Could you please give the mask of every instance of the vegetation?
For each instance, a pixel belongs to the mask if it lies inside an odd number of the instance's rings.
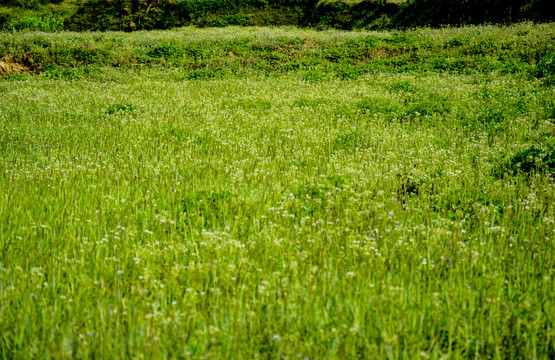
[[[418,26],[432,26],[474,24],[509,24],[519,21],[547,22],[554,20],[550,0],[407,0],[240,0],[236,1],[222,0],[40,0],[33,1],[4,0],[0,5],[0,28],[12,30],[11,23],[29,15],[38,19],[52,13],[63,18],[64,29],[78,31],[97,30],[101,31],[118,30],[131,31],[145,29],[165,29],[191,25],[202,27],[220,27],[232,25],[251,26],[266,26],[287,25],[308,26],[317,28],[362,29],[408,28]],[[57,26],[52,31],[61,29]],[[31,31],[37,27],[30,26]]]
[[[500,24],[508,24],[520,20],[546,21],[553,20],[554,14],[551,8],[552,4],[550,0],[431,0],[412,0],[405,5],[397,15],[395,20],[398,25],[407,27],[473,24],[495,23]]]
[[[59,16],[55,16],[50,13],[40,16],[26,16],[16,19],[14,19],[7,24],[7,29],[20,30],[28,30],[39,31],[52,32],[61,30],[63,27],[63,18]]]
[[[173,32],[142,32],[136,36],[129,36],[124,33],[84,33],[80,34],[6,33],[0,40],[0,57],[13,56],[16,62],[46,75],[64,71],[81,72],[84,66],[91,69],[100,66],[125,67],[143,67],[160,66],[179,69],[184,76],[224,77],[230,74],[240,74],[248,70],[270,73],[300,70],[307,77],[323,78],[334,77],[354,79],[377,70],[402,73],[409,71],[436,71],[464,74],[500,72],[504,74],[523,74],[540,79],[548,84],[552,82],[555,69],[553,65],[554,52],[552,38],[553,24],[535,27],[527,24],[508,29],[492,27],[472,27],[449,31],[426,31],[422,30],[386,33],[376,33],[372,36],[354,33],[306,31],[307,37],[290,36],[296,31],[285,28],[275,30],[269,38],[259,39],[263,31],[233,28],[237,35],[221,38],[218,30],[197,31],[192,27]],[[339,34],[329,39],[330,34]],[[206,35],[199,38],[199,32]]]
[[[555,90],[553,86],[554,25],[525,23],[507,27],[480,26],[383,32],[234,27],[164,31],[61,33],[25,32],[3,33],[0,42],[0,105],[0,358],[159,358],[306,359],[407,358],[413,359],[522,358],[552,359],[555,355],[555,142]]]
[[[53,32],[65,29],[65,25],[80,5],[82,5],[83,0],[38,0],[34,1],[22,0],[0,0],[0,30],[17,31],[27,30],[36,31],[36,30]]]

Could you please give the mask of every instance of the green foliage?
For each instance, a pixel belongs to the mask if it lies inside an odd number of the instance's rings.
[[[183,50],[180,48],[176,46],[172,45],[162,45],[154,48],[147,53],[147,55],[152,57],[159,58],[163,58],[168,59],[181,56],[183,55]]]
[[[297,5],[293,6],[296,2],[278,1],[254,0],[231,1],[213,0],[186,0],[175,3],[175,12],[178,16],[182,25],[189,24],[195,25],[201,27],[218,27],[238,25],[243,26],[293,25],[297,25],[301,23],[302,19],[302,10]]]
[[[407,92],[414,92],[415,90],[414,86],[408,81],[400,81],[393,83],[387,87],[389,91],[396,92],[400,92],[398,91]]]
[[[526,19],[536,21],[551,21],[555,20],[555,15],[552,9],[553,3],[549,0],[531,0],[525,2],[519,10],[519,19]]]
[[[137,0],[89,0],[82,5],[70,21],[68,27],[77,30],[91,29],[100,30],[133,30],[174,27],[188,25],[196,25],[202,27],[214,26],[219,27],[233,25],[276,25],[297,24],[301,22],[299,8],[291,6],[278,6],[274,3],[262,0],[225,1],[219,0],[189,0],[181,1],[161,0],[157,1]]]
[[[46,1],[39,0],[37,1],[7,1],[0,5],[0,30],[5,30],[12,31],[15,24],[16,30],[29,28],[33,30],[46,31],[54,31],[63,30],[67,22],[68,17],[74,12],[82,1],[78,0]]]
[[[533,71],[536,76],[540,78],[544,78],[548,84],[552,85],[555,84],[555,50],[551,50],[543,55]]]
[[[16,19],[12,20],[5,25],[5,28],[9,29],[22,30],[40,31],[49,32],[53,32],[61,30],[64,26],[64,19],[62,16],[54,15],[49,13],[44,15],[38,16],[26,16]]]
[[[434,36],[434,30],[422,30],[404,33],[396,32],[387,33],[361,32],[356,37],[330,38],[325,33],[308,30],[303,36],[285,32],[271,40],[260,41],[252,38],[248,29],[230,28],[231,33],[242,32],[241,38],[218,38],[211,35],[211,28],[204,31],[206,42],[192,37],[185,39],[193,29],[186,28],[154,41],[119,33],[74,34],[70,39],[41,33],[29,35],[29,42],[16,42],[17,34],[6,33],[0,40],[1,57],[8,55],[16,57],[18,62],[36,71],[53,64],[64,68],[95,64],[117,67],[161,65],[179,68],[183,73],[183,77],[217,77],[222,74],[241,72],[245,69],[263,72],[268,74],[301,71],[305,80],[312,82],[324,81],[334,77],[350,81],[377,71],[424,71],[465,74],[500,72],[506,74],[528,74],[541,78],[548,87],[552,78],[551,60],[553,49],[551,38],[553,31],[549,25],[522,24],[512,27],[485,32],[485,27],[453,29],[440,38]],[[414,91],[400,83],[387,89],[393,93],[406,92],[410,94]],[[470,32],[483,32],[481,36],[468,37]],[[438,99],[430,99],[435,104]]]
[[[399,8],[397,4],[381,0],[365,0],[358,2],[354,2],[339,0],[322,0],[318,2],[313,10],[307,13],[306,23],[322,28],[330,27],[343,29],[362,28],[371,28],[376,29],[385,28],[391,26],[391,17],[395,15]]]
[[[172,16],[175,6],[175,1],[169,0],[88,0],[82,4],[68,22],[68,29],[73,30],[98,30],[102,31],[115,30],[120,30],[129,31],[146,29],[165,28],[174,26],[175,16]]]
[[[451,25],[497,23],[508,24],[521,20],[548,21],[553,19],[553,12],[548,4],[549,0],[481,0],[408,0],[395,16],[394,23],[399,26],[407,27]]]
[[[332,144],[332,150],[355,150],[362,149],[366,148],[370,143],[366,140],[365,141],[364,135],[357,131],[352,132],[338,134],[334,140]]]
[[[234,202],[236,201],[236,195],[228,191],[217,192],[199,191],[186,196],[183,201],[183,211],[191,224],[214,230],[223,230],[226,225],[230,225],[234,215],[232,211]]]
[[[447,101],[440,96],[435,95],[425,100],[417,101],[410,105],[406,112],[407,116],[446,116],[452,110],[452,105]]]
[[[42,73],[44,77],[52,79],[60,79],[71,80],[76,79],[84,75],[85,75],[83,69],[79,68],[80,69],[65,68],[57,66],[58,65],[51,64],[42,69]]]
[[[369,114],[380,113],[387,113],[393,111],[398,107],[394,104],[380,97],[381,98],[368,98],[361,101],[355,105],[365,113],[371,113]]]
[[[122,112],[132,112],[134,107],[130,104],[119,103],[117,104],[113,104],[109,106],[106,110],[107,115],[111,115]]]
[[[54,4],[60,4],[65,0],[0,0],[0,6],[13,7],[19,7],[29,9],[38,9],[41,5]]]
[[[553,13],[550,8],[549,0],[513,0],[509,1],[489,0],[485,1],[471,0],[411,0],[407,1],[371,0],[354,1],[336,0],[242,0],[238,1],[220,0],[87,0],[79,2],[73,2],[58,0],[35,0],[31,1],[11,0],[4,0],[3,5],[13,9],[26,9],[32,12],[23,16],[42,16],[47,11],[54,11],[64,18],[65,29],[78,31],[93,30],[105,31],[112,30],[132,31],[137,30],[164,29],[189,25],[201,27],[248,26],[273,26],[294,25],[309,26],[321,29],[333,28],[342,29],[380,29],[425,26],[496,23],[508,24],[513,22],[527,20],[545,22],[553,19]],[[0,25],[21,17],[0,11]]]
[[[541,149],[533,145],[528,148],[513,155],[506,164],[500,167],[496,171],[496,175],[502,177],[507,174],[512,175],[516,175],[520,174],[529,175],[536,173],[550,172],[555,174],[555,141],[551,140],[546,145],[544,149]]]

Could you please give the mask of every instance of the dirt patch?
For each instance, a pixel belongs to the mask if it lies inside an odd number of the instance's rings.
[[[300,49],[303,50],[313,49],[319,46],[324,45],[324,43],[320,42],[316,42],[308,38],[304,38],[302,41],[302,45],[301,45]],[[286,44],[288,45],[276,46],[276,50],[287,54],[290,55],[292,50],[299,50],[299,49],[298,45],[292,44]]]
[[[25,72],[29,72],[31,70],[27,67],[19,63],[14,56],[8,55],[0,60],[0,77],[4,77]]]
[[[322,45],[324,44],[320,42],[316,42],[308,38],[304,38],[303,41],[302,49],[304,50],[314,48]]]
[[[279,44],[276,48],[277,51],[284,53],[288,55],[291,55],[291,50],[292,52],[295,48],[295,45],[291,44],[285,44],[287,45],[279,46]]]

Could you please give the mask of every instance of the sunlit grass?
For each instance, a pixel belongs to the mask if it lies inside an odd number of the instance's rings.
[[[368,72],[344,79],[325,67],[314,77],[313,69],[262,71],[246,67],[244,72],[191,80],[182,67],[99,68],[75,77],[53,79],[46,73],[0,80],[0,356],[4,358],[310,358],[552,358],[554,354],[555,184],[546,156],[538,156],[533,172],[511,171],[511,158],[532,147],[553,155],[555,89],[527,72],[445,72],[425,70]],[[198,39],[222,36],[234,41],[244,35],[262,43],[279,35],[301,40],[308,36],[304,30],[282,29],[191,30],[132,34],[134,41],[157,41],[186,32]],[[450,33],[481,32],[492,38],[519,31],[514,28],[474,28],[416,31],[431,39],[448,38]],[[310,32],[313,40],[372,36],[364,33]],[[24,34],[20,37],[46,36],[72,41],[68,34]],[[129,35],[90,33],[82,37]],[[514,40],[517,47],[525,47],[528,40]],[[538,29],[525,23],[527,34]]]

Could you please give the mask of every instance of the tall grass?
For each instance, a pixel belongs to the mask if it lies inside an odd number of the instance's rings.
[[[506,62],[487,50],[470,55],[452,50],[453,61],[468,56],[478,62],[491,60],[492,68],[449,71],[428,67],[424,61],[402,69],[384,66],[345,77],[339,71],[358,68],[321,56],[323,66],[260,69],[246,61],[233,72],[233,56],[216,77],[211,66],[191,68],[176,55],[176,64],[152,63],[148,66],[112,66],[112,62],[58,64],[34,75],[17,75],[0,80],[0,358],[306,358],[310,359],[399,358],[550,358],[554,357],[555,185],[551,158],[554,151],[554,89],[542,75],[534,75],[535,59],[509,73]],[[216,29],[126,34],[18,34],[3,38],[5,49],[22,49],[42,38],[51,50],[98,37],[107,50],[106,58],[115,59],[135,53],[137,44],[170,45],[183,50],[194,41],[203,56],[194,61],[207,64],[218,59],[226,44],[251,43],[272,54],[285,38],[292,54],[329,54],[346,41],[369,42],[398,39],[415,46],[405,55],[425,58],[423,46],[468,41],[469,49],[480,36],[497,41],[490,48],[510,37],[507,58],[534,42],[544,44],[554,27],[525,24],[512,28],[479,27],[394,33],[313,32],[295,29]],[[322,48],[301,48],[308,37]]]

